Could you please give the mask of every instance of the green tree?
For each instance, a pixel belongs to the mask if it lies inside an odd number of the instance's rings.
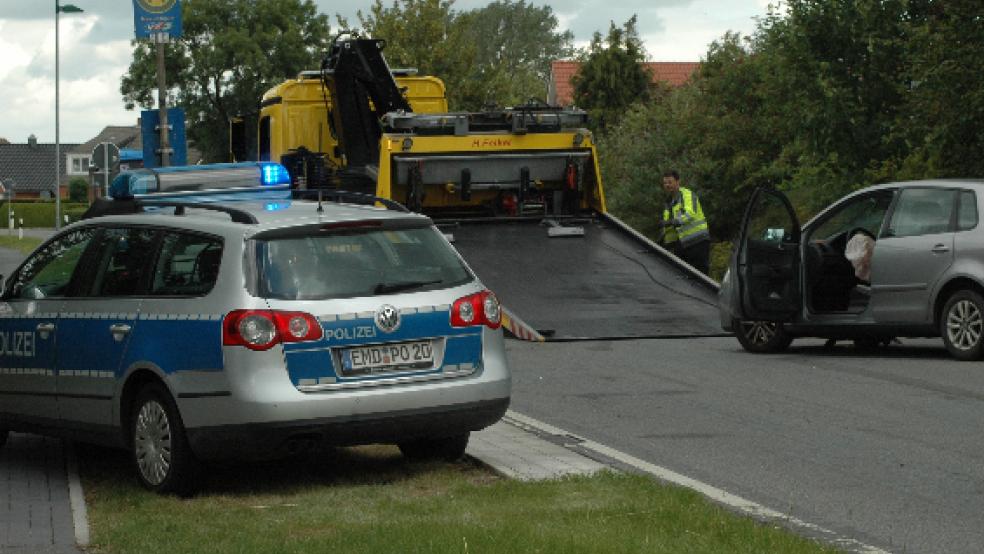
[[[767,66],[762,58],[752,55],[739,34],[728,34],[711,45],[698,73],[688,85],[674,90],[657,88],[649,101],[637,103],[599,138],[599,148],[609,204],[613,212],[641,231],[655,237],[657,220],[665,199],[661,186],[661,173],[671,168],[680,171],[684,184],[698,193],[714,237],[729,237],[737,227],[746,196],[743,192],[757,185],[775,183],[768,161],[776,157],[782,145],[782,137],[776,135],[778,127],[761,95],[760,81]]]
[[[552,61],[573,57],[573,32],[558,30],[558,20],[549,6],[538,7],[523,1],[498,0],[484,7],[464,14],[469,36],[483,38],[477,42],[474,69],[469,78],[484,85],[486,97],[463,99],[467,109],[479,109],[483,103],[495,103],[501,106],[511,106],[546,98]]]
[[[900,114],[893,137],[902,143],[901,155],[887,161],[882,167],[885,178],[963,177],[984,175],[984,137],[980,131],[984,126],[984,9],[979,1],[972,0],[930,1],[910,2],[908,14],[911,22],[904,84],[907,101],[904,112]]]
[[[589,112],[598,129],[602,129],[617,122],[620,115],[633,103],[644,101],[649,98],[652,76],[643,63],[647,57],[636,27],[637,17],[634,15],[620,27],[611,22],[607,36],[603,38],[600,32],[595,32],[588,48],[580,55],[581,67],[573,79],[575,103]]]
[[[394,0],[388,8],[379,0],[375,0],[367,13],[359,11],[357,15],[364,35],[385,40],[387,45],[384,54],[391,68],[417,68],[420,73],[439,77],[445,82],[450,109],[455,110],[465,109],[465,99],[481,96],[482,84],[470,81],[469,77],[476,58],[475,37],[469,35],[467,26],[453,7],[454,0]]]
[[[445,81],[450,110],[478,110],[489,104],[508,106],[546,97],[551,61],[573,55],[573,33],[559,31],[557,18],[550,7],[537,7],[520,0],[498,0],[482,8],[469,11],[454,10],[454,0],[395,0],[387,6],[380,0],[375,0],[367,12],[357,12],[362,34],[387,40],[386,58],[391,67],[415,67],[422,73],[436,76]],[[347,27],[347,22],[339,17],[340,24]]]
[[[318,13],[313,0],[186,0],[183,4],[183,36],[166,48],[166,71],[170,105],[185,108],[188,125],[188,137],[209,161],[227,161],[229,149],[228,138],[230,118],[241,115],[247,118],[246,128],[255,133],[259,101],[263,93],[272,86],[307,69],[317,68],[330,43],[330,30],[327,17]],[[156,94],[156,46],[145,42],[134,41],[133,62],[121,81],[121,92],[128,110],[138,106],[148,109],[153,107]]]
[[[72,202],[88,202],[88,195],[89,185],[87,179],[80,177],[75,177],[70,180],[68,189],[69,191],[69,200]]]
[[[869,169],[881,160],[897,155],[900,144],[889,138],[904,106],[906,53],[905,46],[908,36],[908,0],[864,0],[856,2],[834,2],[815,0],[790,0],[785,14],[775,14],[760,28],[758,50],[770,59],[770,70],[762,75],[763,91],[783,116],[784,125],[780,132],[787,142],[778,160],[790,188],[811,188],[815,203],[824,204],[870,181]]]

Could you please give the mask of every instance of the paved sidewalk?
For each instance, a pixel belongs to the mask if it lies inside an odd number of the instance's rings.
[[[564,436],[553,436],[548,440],[526,429],[524,425],[513,417],[511,411],[504,419],[489,428],[472,434],[466,453],[506,476],[521,480],[535,480],[556,478],[576,474],[591,474],[609,467],[577,453],[563,445],[566,441]]]
[[[75,545],[75,532],[71,509],[64,448],[61,440],[33,435],[13,433],[0,451],[0,554],[73,554],[81,552]]]

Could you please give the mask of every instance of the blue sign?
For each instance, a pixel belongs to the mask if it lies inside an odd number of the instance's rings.
[[[133,0],[135,31],[136,38],[152,38],[159,42],[166,42],[169,38],[181,37],[182,31],[181,8],[180,0]]]
[[[141,136],[143,148],[143,166],[147,168],[161,167],[159,116],[159,110],[143,110],[141,114]],[[173,151],[170,156],[170,166],[187,165],[187,150],[185,130],[185,114],[183,108],[168,108],[167,113],[168,124],[170,128],[168,135],[169,146]]]

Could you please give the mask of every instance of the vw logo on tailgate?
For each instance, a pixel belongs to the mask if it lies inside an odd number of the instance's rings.
[[[399,328],[401,321],[399,312],[394,306],[386,304],[382,306],[376,311],[374,319],[376,326],[385,333],[391,333],[395,331]]]

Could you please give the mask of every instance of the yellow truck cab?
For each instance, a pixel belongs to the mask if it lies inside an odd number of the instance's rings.
[[[336,152],[337,141],[333,136],[328,113],[332,107],[331,99],[321,78],[322,71],[303,71],[294,79],[288,80],[273,87],[263,95],[260,105],[261,111],[258,125],[259,159],[265,161],[279,161],[280,156],[301,148],[326,154],[326,162],[335,166],[344,166],[344,160]],[[448,109],[444,82],[437,77],[416,75],[416,69],[394,69],[393,74],[397,84],[416,113],[445,113]]]
[[[382,55],[383,40],[350,38],[337,40],[320,70],[308,71],[269,90],[261,100],[257,135],[259,160],[280,162],[290,171],[295,189],[340,189],[362,192],[404,203],[410,209],[438,217],[567,216],[606,211],[595,151],[585,111],[536,104],[477,112],[448,112],[445,84],[437,77],[417,75],[416,70],[391,70]]]

